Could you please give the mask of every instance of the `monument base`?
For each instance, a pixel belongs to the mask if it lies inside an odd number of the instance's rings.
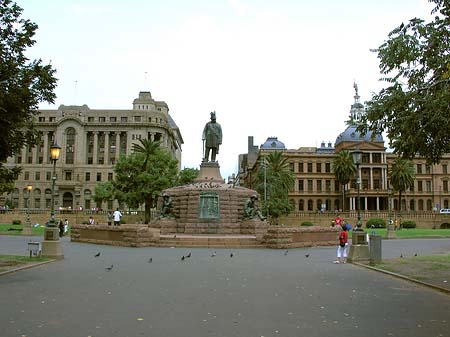
[[[350,249],[348,256],[348,262],[369,262],[370,258],[369,247],[367,244],[359,245],[355,245],[351,244]]]
[[[42,256],[45,257],[60,259],[63,259],[64,257],[61,245],[61,243],[58,239],[57,241],[44,240],[42,243]]]
[[[387,239],[396,239],[396,233],[394,229],[394,225],[388,225],[387,232],[386,240]]]
[[[224,179],[222,177],[220,173],[220,167],[218,163],[219,162],[202,162],[200,166],[200,171],[197,178],[193,181],[198,182],[209,182],[224,183]]]

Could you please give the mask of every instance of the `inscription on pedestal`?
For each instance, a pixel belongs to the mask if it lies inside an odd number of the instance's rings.
[[[219,202],[219,198],[217,193],[213,192],[204,192],[199,195],[199,199],[198,214],[199,219],[220,219]]]

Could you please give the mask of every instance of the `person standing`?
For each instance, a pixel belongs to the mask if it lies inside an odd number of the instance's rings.
[[[69,222],[67,218],[64,220],[64,235],[67,234],[69,226]]]
[[[114,226],[120,226],[120,222],[121,220],[122,214],[119,209],[118,207],[115,212],[114,210],[113,216],[114,224]]]
[[[333,262],[335,263],[346,263],[348,254],[348,236],[347,227],[345,224],[342,226],[342,230],[339,235],[339,245],[337,251],[337,260]]]
[[[216,156],[219,152],[219,147],[222,143],[222,130],[220,124],[216,122],[216,115],[215,111],[210,113],[211,117],[210,118],[211,121],[206,124],[203,131],[202,139],[204,142],[204,148],[205,152],[203,162],[208,162],[209,158],[209,154],[211,151],[211,162],[216,162]]]
[[[108,226],[111,226],[112,225],[113,217],[113,213],[110,211],[108,211],[107,216],[107,220]]]

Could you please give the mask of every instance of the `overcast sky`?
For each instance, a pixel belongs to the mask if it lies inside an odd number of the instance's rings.
[[[51,63],[57,71],[58,85],[55,105],[42,104],[41,108],[55,109],[60,105],[86,104],[93,109],[131,109],[133,100],[140,91],[151,91],[153,99],[167,102],[172,117],[180,128],[184,141],[182,152],[182,167],[198,167],[202,157],[202,130],[212,111],[216,111],[218,121],[222,126],[224,137],[218,158],[223,178],[237,171],[238,155],[247,152],[247,136],[254,136],[255,144],[260,145],[270,136],[276,136],[290,149],[306,146],[319,146],[322,141],[334,143],[336,138],[344,129],[354,94],[353,82],[357,82],[362,101],[369,100],[372,94],[382,88],[376,54],[370,51],[383,43],[392,29],[414,17],[428,17],[432,7],[427,0],[187,0],[17,0],[24,11],[24,17],[38,24],[37,42],[28,55]]]

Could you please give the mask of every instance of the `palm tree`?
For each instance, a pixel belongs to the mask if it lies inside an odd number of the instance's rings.
[[[147,165],[147,163],[150,157],[156,153],[160,148],[161,142],[159,141],[153,141],[150,139],[139,139],[140,143],[141,144],[138,144],[134,143],[132,147],[133,152],[143,154],[145,157],[143,165],[143,169],[145,169]]]
[[[404,192],[409,188],[413,188],[414,184],[415,174],[414,166],[412,162],[406,159],[401,158],[397,158],[394,162],[391,168],[389,173],[390,179],[393,189],[399,193],[399,197],[398,202],[400,212],[401,210],[401,198],[402,192]]]
[[[290,168],[290,164],[287,157],[283,157],[282,151],[275,151],[264,157],[264,163],[265,167],[261,165],[256,177],[256,188],[259,193],[262,194],[267,190],[269,196],[267,200],[263,200],[263,210],[265,215],[269,215],[276,222],[278,217],[282,215],[287,215],[292,210],[292,206],[288,199],[288,192],[293,189],[295,180],[293,173]]]
[[[333,164],[333,170],[337,181],[343,186],[342,209],[345,210],[345,186],[349,183],[351,178],[356,172],[356,167],[353,160],[351,153],[347,150],[343,150],[338,153],[334,159]]]

